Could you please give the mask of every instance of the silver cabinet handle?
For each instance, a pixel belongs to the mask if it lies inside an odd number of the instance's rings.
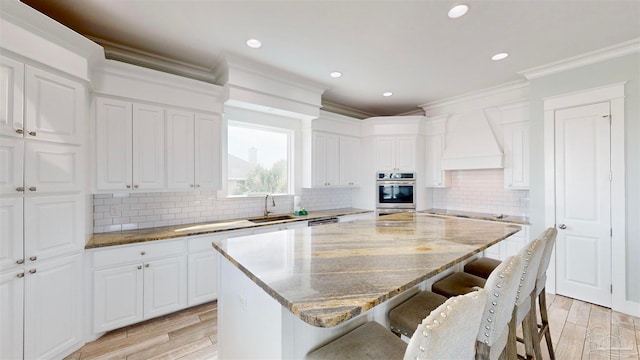
[[[568,227],[564,224],[560,224],[558,227],[558,228],[563,230],[567,228]]]
[[[138,185],[134,185],[134,189],[135,187],[136,189],[140,187]]]
[[[138,266],[137,267],[138,270],[142,269],[142,266],[140,265]]]
[[[22,272],[15,275],[17,276],[15,277],[19,278],[23,278],[24,276],[24,272]]]
[[[24,130],[19,128],[14,131],[18,134],[23,134],[24,132]]]
[[[196,186],[194,184],[190,184],[190,188],[191,186],[192,188]]]
[[[23,259],[18,259],[16,262],[16,264],[22,264],[26,261]]]
[[[36,261],[37,260],[37,256],[32,256],[28,259],[31,261]]]
[[[196,184],[196,187],[201,187],[201,185],[200,184]]]
[[[35,187],[29,187],[29,191],[35,192],[36,190],[37,192],[37,188]]]
[[[35,138],[36,134],[36,131],[31,131],[28,133],[30,136],[34,136]]]
[[[25,188],[24,190],[24,187],[18,187],[17,186],[16,191],[20,192],[24,192]]]
[[[150,264],[145,264],[145,267],[148,268],[150,267]]]
[[[126,188],[130,189],[131,187],[131,185],[126,185]]]
[[[30,270],[29,271],[30,274],[34,274],[38,271],[36,269],[32,269]]]
[[[147,253],[144,251],[143,251],[139,254],[142,256],[143,256]]]

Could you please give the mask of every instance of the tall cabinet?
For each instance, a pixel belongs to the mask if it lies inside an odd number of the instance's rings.
[[[0,103],[0,231],[0,358],[57,358],[82,345],[82,252],[84,245],[83,153],[82,148],[86,108],[85,85],[78,81],[4,55],[0,59],[1,66],[0,81],[3,89]]]

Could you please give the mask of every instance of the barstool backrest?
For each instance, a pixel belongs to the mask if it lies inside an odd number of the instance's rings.
[[[545,247],[539,267],[537,275],[536,288],[538,294],[546,285],[546,272],[548,268],[550,261],[551,254],[553,251],[554,246],[557,235],[557,230],[554,226],[546,230],[542,235],[545,241]]]
[[[536,238],[521,250],[520,254],[524,259],[524,267],[516,297],[516,304],[518,306],[529,299],[531,294],[535,288],[539,267],[545,247],[545,240],[540,238]]]
[[[475,359],[475,342],[478,327],[487,299],[486,291],[483,289],[463,295],[450,298],[444,303],[430,313],[417,328],[413,335],[405,352],[404,359]]]
[[[516,255],[506,259],[493,271],[487,280],[484,288],[487,292],[487,299],[477,338],[480,343],[479,348],[484,347],[483,351],[491,353],[490,358],[497,358],[506,346],[508,338],[508,324],[511,319],[516,298],[516,295],[524,267],[524,258],[520,255]]]

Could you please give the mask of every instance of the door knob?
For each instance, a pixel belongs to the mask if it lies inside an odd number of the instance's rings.
[[[560,224],[558,227],[558,228],[563,230],[567,228],[568,227],[564,224]]]

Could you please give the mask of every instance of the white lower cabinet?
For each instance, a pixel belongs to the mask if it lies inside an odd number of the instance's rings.
[[[188,255],[188,307],[213,300],[217,298],[218,288],[218,257],[217,252],[212,248],[210,250]]]
[[[0,346],[0,359],[7,359],[30,359],[45,359],[58,358],[83,345],[82,328],[82,254],[75,254],[15,270],[5,272],[0,277]]]
[[[93,271],[94,301],[93,318],[95,332],[103,332],[176,311],[185,308],[187,304],[187,265],[185,255],[163,259],[153,260]]]
[[[506,239],[490,247],[484,251],[484,256],[496,259],[503,261],[508,257],[518,254],[523,247],[528,243],[529,237],[529,225],[518,225],[522,227],[522,230],[513,235]]]

